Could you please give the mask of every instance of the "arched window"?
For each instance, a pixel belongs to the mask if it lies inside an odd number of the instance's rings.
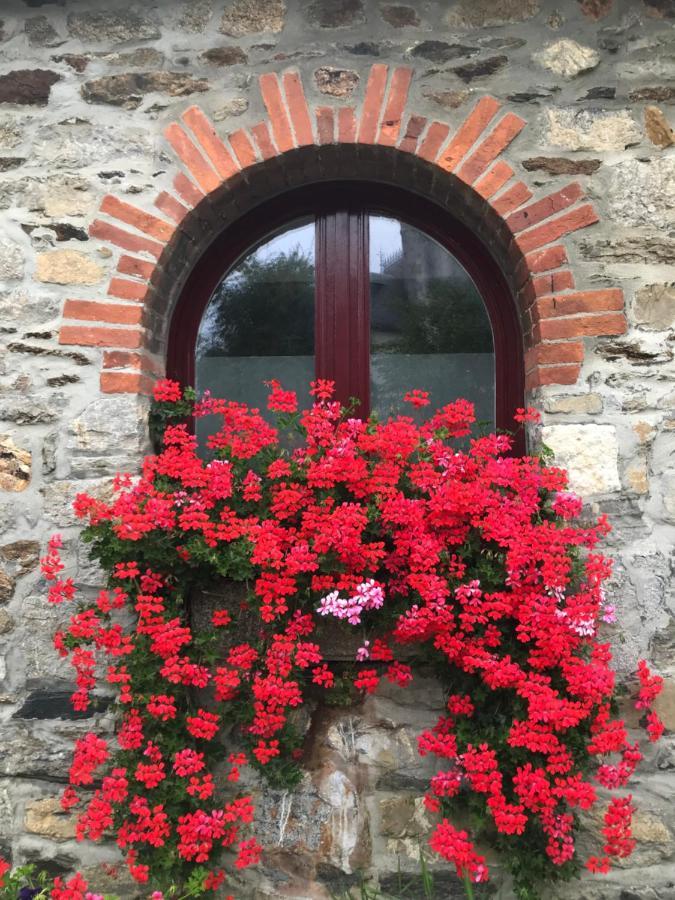
[[[339,400],[359,399],[359,414],[399,412],[404,392],[414,387],[430,391],[433,409],[460,396],[475,402],[478,420],[491,427],[509,427],[515,407],[522,404],[523,385],[520,328],[505,280],[484,246],[444,210],[429,201],[388,186],[341,183],[299,190],[257,207],[224,232],[208,250],[188,280],[173,322],[169,364],[170,374],[211,393],[265,407],[265,381],[275,378],[307,400],[309,382],[317,377],[334,380]]]

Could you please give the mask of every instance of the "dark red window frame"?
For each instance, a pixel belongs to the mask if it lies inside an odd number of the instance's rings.
[[[503,273],[482,242],[469,229],[432,201],[400,188],[382,184],[361,182],[333,182],[303,186],[259,205],[222,231],[212,242],[190,274],[181,293],[170,326],[166,374],[186,384],[195,384],[195,347],[202,316],[213,293],[223,276],[248,250],[294,219],[310,215],[317,216],[316,267],[316,325],[315,352],[317,377],[334,379],[338,398],[359,397],[364,411],[369,410],[369,305],[368,214],[379,213],[395,217],[423,231],[452,253],[469,273],[485,303],[493,330],[495,357],[496,399],[496,424],[499,429],[512,429],[514,409],[523,405],[524,391],[523,343],[517,310]],[[516,452],[524,452],[521,433]]]

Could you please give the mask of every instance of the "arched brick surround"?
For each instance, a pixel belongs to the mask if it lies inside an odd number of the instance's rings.
[[[196,261],[206,240],[222,227],[223,206],[232,219],[241,208],[240,194],[248,192],[249,203],[289,181],[306,179],[312,168],[340,176],[331,163],[337,148],[347,153],[341,163],[361,159],[360,178],[370,165],[374,177],[394,179],[394,170],[414,166],[415,178],[433,193],[461,196],[507,276],[519,306],[525,345],[527,389],[549,384],[575,384],[584,356],[583,337],[622,334],[626,329],[623,294],[619,289],[577,290],[563,239],[571,232],[594,224],[599,218],[578,182],[538,199],[526,182],[519,180],[503,154],[527,123],[511,111],[500,117],[500,102],[489,96],[482,97],[465,120],[454,130],[445,122],[428,120],[406,110],[413,70],[377,64],[371,68],[361,106],[308,106],[298,73],[291,71],[260,75],[260,91],[270,118],[221,138],[203,111],[193,105],[165,129],[165,136],[180,164],[170,191],[161,191],[154,203],[161,216],[143,210],[112,195],[105,196],[99,209],[103,217],[90,224],[90,235],[110,244],[119,255],[116,274],[109,282],[106,298],[65,301],[60,343],[103,348],[100,389],[107,393],[147,393],[164,365],[165,336],[172,305],[165,295],[185,267],[186,254]]]

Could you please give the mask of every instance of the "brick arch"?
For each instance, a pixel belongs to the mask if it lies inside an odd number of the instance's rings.
[[[502,111],[500,102],[484,95],[456,129],[441,120],[430,121],[406,109],[413,70],[378,64],[371,67],[360,109],[352,105],[309,107],[298,72],[264,73],[258,80],[268,119],[221,137],[199,106],[190,107],[164,133],[179,163],[171,188],[157,195],[152,214],[108,193],[102,200],[99,217],[90,225],[90,235],[110,244],[118,256],[116,274],[110,279],[106,298],[65,300],[60,343],[103,348],[100,387],[105,393],[147,393],[163,369],[162,340],[166,314],[155,301],[161,286],[169,281],[176,266],[174,249],[182,239],[198,246],[198,237],[219,226],[211,214],[214,196],[236,197],[236,185],[250,183],[253,174],[310,148],[322,153],[337,147],[364,148],[413,160],[439,180],[461,185],[485,220],[499,224],[494,230],[510,269],[506,272],[519,306],[525,344],[526,389],[549,384],[571,385],[577,381],[584,355],[583,337],[622,334],[626,329],[623,294],[619,289],[577,290],[564,241],[568,234],[598,222],[598,215],[577,181],[539,199],[525,181],[519,179],[503,154],[527,123],[520,116]]]

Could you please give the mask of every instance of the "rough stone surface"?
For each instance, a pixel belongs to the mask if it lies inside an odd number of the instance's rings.
[[[330,66],[323,66],[314,71],[314,79],[317,87],[321,93],[337,97],[348,97],[353,93],[359,82],[360,78],[356,71],[349,69],[343,69]]]
[[[626,226],[647,226],[666,229],[675,224],[675,157],[670,156],[646,161],[631,159],[612,167],[607,200],[609,209],[616,222]]]
[[[32,801],[26,806],[25,819],[25,828],[27,832],[49,838],[60,842],[70,840],[75,837],[75,817],[63,812],[59,799],[55,797]]]
[[[522,22],[536,15],[540,10],[540,0],[461,0],[449,9],[445,16],[445,23],[450,27],[476,27],[504,25]]]
[[[361,24],[364,20],[364,5],[363,0],[314,0],[307,6],[307,16],[309,22],[322,28],[336,28]]]
[[[641,327],[650,330],[662,331],[675,328],[675,284],[653,284],[646,286],[638,291],[634,300],[633,311],[636,323]]]
[[[600,63],[600,56],[598,52],[590,47],[582,45],[572,39],[562,39],[548,46],[533,55],[533,59],[544,68],[564,78],[572,78],[595,68]]]
[[[629,110],[608,111],[567,108],[559,108],[546,110],[547,130],[547,140],[551,145],[574,151],[581,150],[603,151],[622,150],[629,146],[640,143],[641,133]]]
[[[395,28],[414,27],[420,25],[420,19],[417,11],[412,6],[392,5],[385,5],[381,7],[381,14],[384,20],[390,25]]]
[[[452,71],[463,81],[467,83],[472,82],[474,79],[492,75],[504,67],[508,62],[508,56],[500,55],[473,62],[467,63],[460,66],[454,67]]]
[[[227,5],[220,24],[220,31],[234,37],[238,37],[265,32],[275,34],[281,32],[284,26],[286,7],[284,0],[232,0]]]
[[[572,490],[584,496],[608,493],[620,490],[620,484],[618,472],[618,447],[616,429],[610,425],[584,424],[546,425],[542,430],[542,439],[545,445],[551,448],[555,455],[556,464],[568,468],[570,486]]]
[[[206,61],[218,66],[228,66],[246,63],[248,59],[247,55],[240,47],[234,46],[222,46],[207,50],[202,55]]]
[[[457,43],[449,43],[444,41],[434,40],[425,40],[418,44],[410,51],[410,55],[434,62],[441,63],[460,58],[473,56],[480,52],[478,48]]]
[[[50,70],[38,69],[31,70],[24,69],[22,70],[15,70],[0,76],[0,104],[37,105],[46,105],[50,96],[51,87],[62,78],[59,74]]]
[[[26,20],[25,27],[25,31],[29,44],[34,47],[55,47],[65,42],[65,38],[61,37],[54,28],[46,16],[42,15],[32,17]]]
[[[27,450],[16,447],[9,437],[0,435],[0,491],[20,492],[28,487],[31,475],[31,453]]]
[[[37,255],[36,277],[38,281],[59,284],[95,284],[101,281],[104,273],[103,269],[87,255],[79,251],[71,250],[55,250]]]
[[[0,238],[0,279],[5,280],[16,280],[22,278],[24,271],[24,254],[20,246],[15,242],[6,238]]]
[[[675,143],[675,133],[669,124],[664,112],[657,107],[653,106],[646,106],[644,115],[645,125],[645,130],[652,143],[661,148],[665,148]]]
[[[594,159],[575,159],[555,157],[536,157],[524,160],[522,163],[524,169],[528,171],[543,171],[553,175],[591,175],[598,170],[601,165],[601,161]]]
[[[72,12],[67,17],[67,24],[70,35],[86,44],[107,42],[112,43],[120,43],[132,40],[134,41],[153,40],[160,37],[159,28],[153,23],[129,8],[113,10]]]
[[[134,109],[140,106],[144,95],[155,92],[168,94],[174,98],[208,90],[210,85],[206,79],[196,79],[185,73],[164,71],[142,73],[128,73],[101,77],[84,83],[81,90],[83,98],[90,103],[102,103]]]
[[[429,93],[426,96],[442,108],[447,110],[460,108],[470,97],[469,91],[452,91],[440,91]]]

